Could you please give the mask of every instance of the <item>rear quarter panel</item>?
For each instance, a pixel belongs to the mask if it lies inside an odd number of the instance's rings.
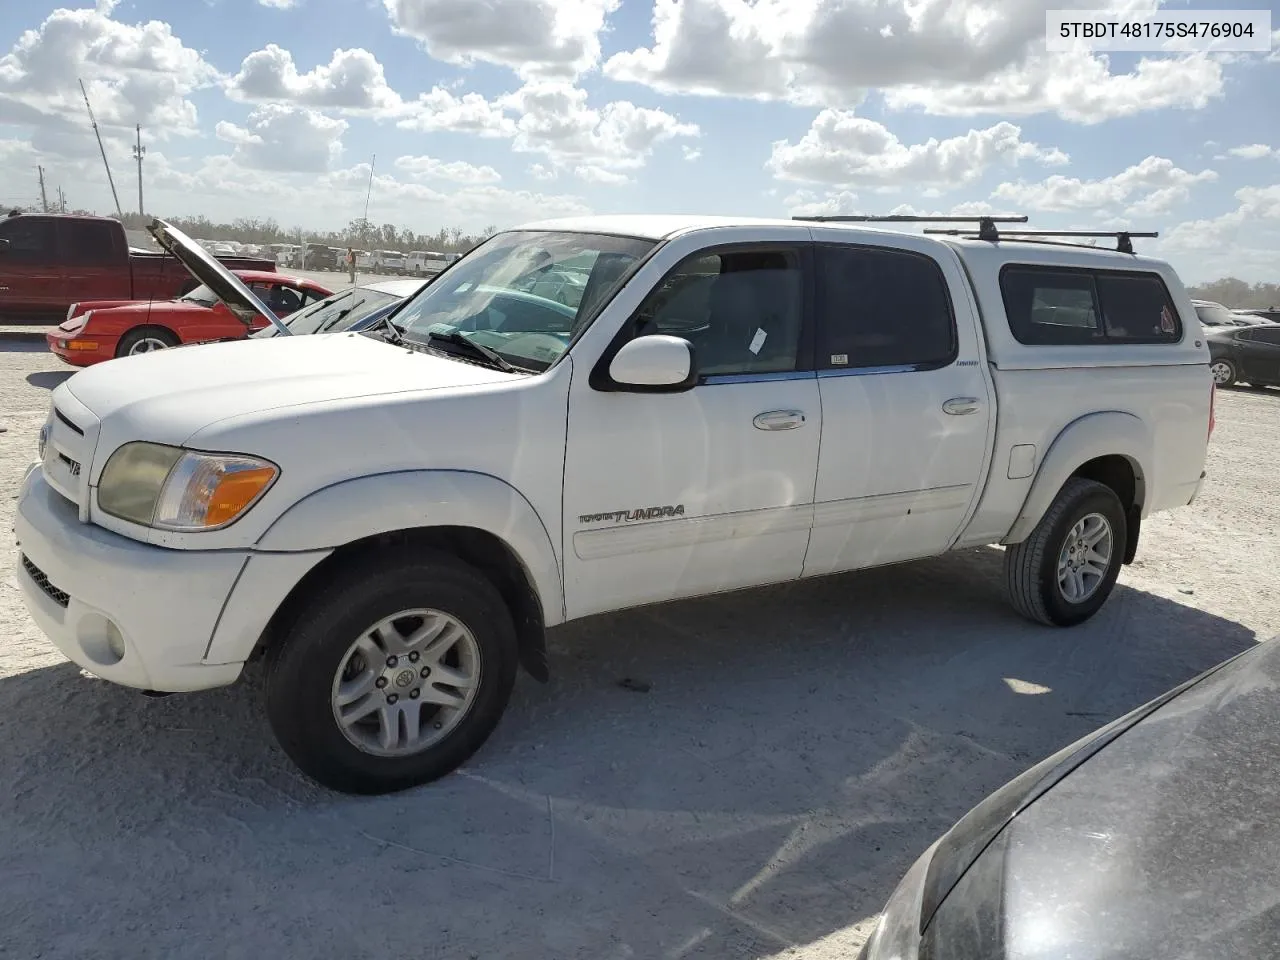
[[[1124,255],[1046,247],[1023,256],[997,245],[959,246],[979,302],[989,350],[989,362],[997,398],[997,427],[990,475],[979,506],[956,546],[969,546],[1001,541],[1013,526],[1052,443],[1073,423],[1093,413],[1120,412],[1139,418],[1151,439],[1140,484],[1143,516],[1187,504],[1199,484],[1207,451],[1212,379],[1208,371],[1209,349],[1188,294],[1173,269],[1160,261]],[[1110,344],[1070,346],[1032,346],[1019,343],[1010,331],[999,283],[1000,266],[1010,262],[1095,269],[1149,270],[1162,276],[1183,324],[1181,340],[1168,344]],[[1027,477],[1012,466],[1014,447],[1034,447],[1034,466]],[[1132,454],[1118,438],[1115,454]]]

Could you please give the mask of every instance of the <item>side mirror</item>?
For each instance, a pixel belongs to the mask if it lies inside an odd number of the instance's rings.
[[[689,389],[695,385],[697,377],[694,349],[686,339],[665,335],[645,335],[629,341],[615,355],[609,366],[610,376],[615,383],[638,392],[676,392]]]

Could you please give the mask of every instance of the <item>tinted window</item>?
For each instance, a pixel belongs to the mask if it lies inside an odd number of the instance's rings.
[[[115,262],[115,245],[117,234],[113,223],[98,221],[63,221],[62,230],[67,261],[71,264],[80,265],[107,265]]]
[[[1020,267],[1006,267],[1001,273],[1001,287],[1004,304],[1011,330],[1018,342],[1031,345],[1095,343],[1102,336],[1092,278],[1087,272],[1042,270]]]
[[[818,255],[818,366],[823,369],[916,365],[936,368],[950,363],[956,355],[956,333],[948,290],[939,266],[927,257],[902,251],[834,246],[820,248]]]
[[[1151,274],[1120,274],[1101,271],[1095,274],[1096,287],[1103,314],[1105,334],[1109,340],[1146,343],[1174,342],[1181,338],[1181,326],[1176,310],[1161,279]]]
[[[1255,327],[1248,331],[1250,339],[1256,342],[1270,346],[1280,346],[1280,327]]]
[[[35,219],[20,216],[0,221],[0,238],[8,241],[8,250],[2,255],[14,260],[33,262],[55,262],[55,233],[53,220]]]
[[[788,250],[752,250],[693,255],[675,268],[643,302],[635,317],[637,335],[664,334],[682,337],[694,344],[700,376],[795,371],[798,366],[802,311],[802,270],[798,253]]]

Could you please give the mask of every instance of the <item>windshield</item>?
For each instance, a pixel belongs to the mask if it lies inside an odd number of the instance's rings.
[[[1198,316],[1203,324],[1214,325],[1235,325],[1235,319],[1231,311],[1219,304],[1196,304],[1195,308]]]
[[[415,295],[396,315],[395,322],[408,340],[426,343],[431,333],[446,334],[455,332],[495,352],[515,367],[540,372],[560,358],[596,306],[613,293],[629,268],[655,246],[651,240],[585,233],[513,231],[496,235],[455,264]]]
[[[399,298],[394,295],[365,288],[351,288],[334,295],[292,315],[284,321],[292,334],[309,334],[339,332],[374,310]],[[267,338],[281,334],[273,327],[267,327],[252,335],[258,338]]]
[[[218,303],[218,299],[214,292],[206,285],[202,284],[180,298],[181,302],[194,303],[203,306],[212,307]]]

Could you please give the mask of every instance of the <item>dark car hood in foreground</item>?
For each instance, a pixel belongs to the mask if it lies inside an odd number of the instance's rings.
[[[1020,813],[953,892],[970,901],[970,882],[984,875],[1004,893],[993,898],[1001,904],[1003,949],[986,956],[1083,960],[1152,960],[1280,957],[1280,644],[1270,640],[1182,693],[1110,743]],[[1003,857],[1003,871],[990,859]],[[936,943],[946,955],[946,940]]]

